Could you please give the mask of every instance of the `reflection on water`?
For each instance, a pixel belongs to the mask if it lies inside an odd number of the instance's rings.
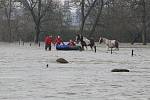
[[[1,48],[0,55],[1,53],[0,62],[0,100],[150,100],[150,94],[149,96],[150,90],[150,66],[149,68],[150,60],[150,49],[146,48],[140,49],[134,52],[138,55],[131,57],[130,48],[124,48],[126,49],[121,48],[118,52],[116,50],[114,54],[106,53],[105,48],[100,48],[99,46],[97,53],[92,52],[88,50],[83,52],[77,51],[56,51],[53,47],[52,51],[44,51],[44,48],[40,48],[35,46],[34,47],[22,46],[11,45],[7,46],[1,44]],[[111,70],[115,68],[125,68],[131,71],[128,73],[112,73]],[[59,57],[67,59],[71,63],[67,64],[62,64],[56,63],[56,59]],[[48,63],[48,69],[46,66]]]

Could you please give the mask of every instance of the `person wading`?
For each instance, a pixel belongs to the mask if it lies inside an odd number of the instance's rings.
[[[50,52],[51,49],[52,37],[53,36],[46,35],[44,42],[45,42],[45,49],[46,51],[48,47]]]

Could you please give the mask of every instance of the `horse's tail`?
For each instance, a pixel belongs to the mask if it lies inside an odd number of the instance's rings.
[[[115,47],[119,49],[119,42],[117,41],[115,41]]]

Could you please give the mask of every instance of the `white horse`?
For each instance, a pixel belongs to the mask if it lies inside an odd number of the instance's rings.
[[[106,44],[108,48],[109,51],[109,48],[116,48],[114,49],[119,50],[119,42],[116,40],[111,40],[104,38],[100,37],[99,40],[100,45],[102,42]]]

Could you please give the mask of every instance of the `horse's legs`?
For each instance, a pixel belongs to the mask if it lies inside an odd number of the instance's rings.
[[[85,46],[86,48],[87,51],[87,45]]]
[[[119,45],[118,43],[117,49],[119,52]]]
[[[93,48],[94,47],[90,46],[91,50],[93,50]]]
[[[118,51],[119,49],[119,45],[118,41],[115,41],[115,46]]]
[[[93,50],[93,46],[91,44],[90,46],[91,50]]]
[[[86,45],[89,46],[90,46],[91,50],[93,50],[94,45],[90,43],[91,44]]]
[[[118,46],[114,48],[116,49],[114,50],[118,50],[119,52],[119,47]]]
[[[82,50],[84,50],[84,45],[82,45]]]
[[[119,47],[115,47],[117,48],[115,49],[119,51]]]

